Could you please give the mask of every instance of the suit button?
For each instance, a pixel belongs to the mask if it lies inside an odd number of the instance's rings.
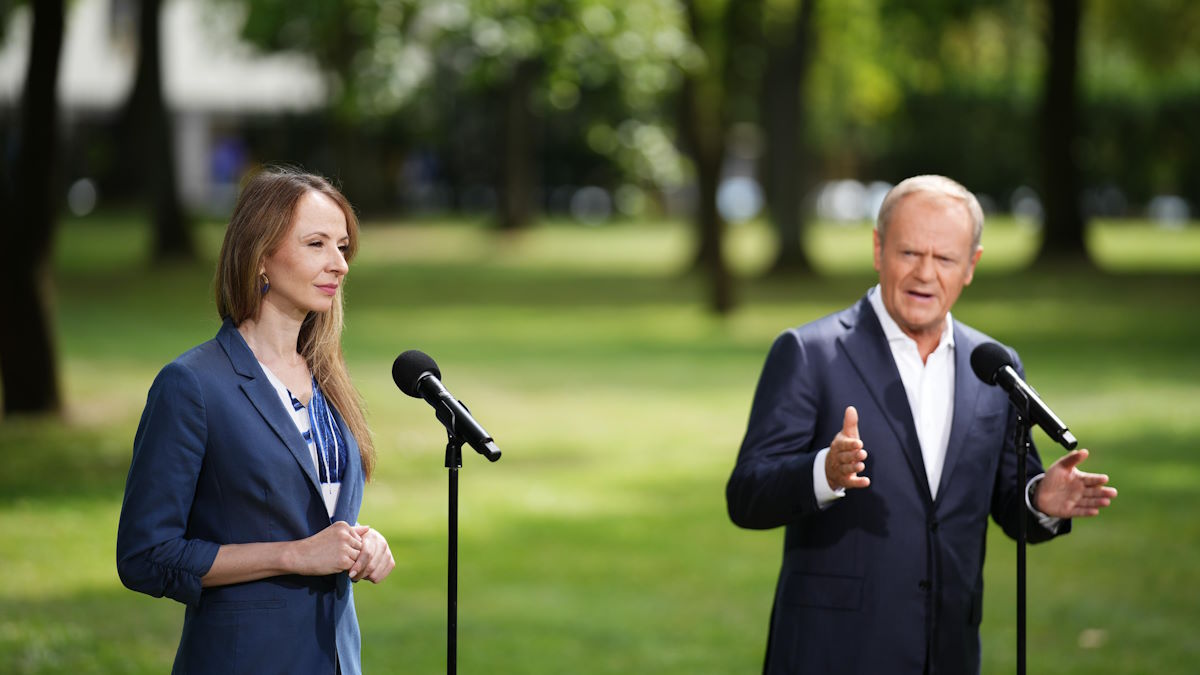
[[[931,586],[930,582],[927,580],[921,580],[918,584],[919,588],[924,591],[930,590]]]
[[[939,524],[937,520],[931,520],[929,523],[929,527],[930,531],[936,532],[938,528]]]

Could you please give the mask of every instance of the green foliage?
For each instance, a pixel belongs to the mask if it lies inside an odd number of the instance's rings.
[[[611,160],[631,179],[666,186],[682,183],[680,159],[671,141],[669,117],[663,117],[664,105],[679,85],[681,71],[700,58],[687,33],[681,8],[669,0],[629,3],[606,0],[577,0],[570,2],[481,2],[472,5],[472,21],[455,31],[448,31],[439,38],[439,54],[453,54],[452,69],[465,86],[486,90],[502,87],[522,62],[538,63],[540,75],[531,104],[546,117],[571,119],[590,150]]]
[[[517,68],[532,64],[538,73],[529,105],[551,120],[550,128],[570,127],[567,138],[608,159],[633,180],[672,186],[682,181],[679,157],[671,142],[670,121],[662,115],[664,103],[679,85],[680,69],[696,61],[696,52],[686,32],[680,7],[671,0],[628,3],[611,0],[449,0],[433,3],[410,0],[348,0],[294,3],[277,0],[245,0],[248,10],[242,35],[266,49],[293,49],[313,54],[335,83],[334,104],[340,117],[357,121],[402,116],[409,135],[440,145],[461,131],[446,122],[456,116],[475,118],[479,114],[457,110],[494,108],[494,94],[508,86]]]
[[[1094,62],[1121,63],[1127,72],[1160,84],[1181,77],[1189,78],[1194,83],[1199,72],[1200,45],[1195,38],[1200,30],[1200,6],[1187,0],[1149,0],[1145,2],[1131,3],[1114,0],[1091,0],[1085,11],[1086,29],[1092,38],[1087,57]],[[1106,78],[1092,82],[1095,87],[1140,88],[1145,86],[1124,78],[1117,84]]]
[[[244,38],[266,50],[292,50],[312,55],[327,72],[335,86],[334,103],[342,116],[352,119],[372,118],[383,112],[393,112],[400,103],[408,100],[425,82],[431,70],[427,50],[420,44],[410,45],[404,30],[411,16],[422,4],[413,0],[335,0],[327,2],[323,0],[224,0],[230,3],[246,5],[246,13],[241,33]]]
[[[808,136],[829,176],[879,176],[891,180],[929,171],[945,172],[1003,200],[1017,185],[1033,183],[1037,177],[1036,118],[1045,58],[1043,40],[1047,11],[1043,0],[988,0],[973,2],[855,0],[818,4],[818,53],[808,91],[812,107]],[[1085,6],[1080,65],[1082,139],[1078,153],[1086,187],[1118,186],[1133,204],[1141,204],[1159,192],[1180,193],[1200,202],[1191,149],[1200,136],[1195,105],[1200,89],[1200,63],[1195,36],[1200,20],[1197,3],[1175,0],[1138,3],[1098,0]]]
[[[536,63],[537,75],[530,102],[545,122],[546,176],[562,177],[563,185],[590,180],[610,185],[674,186],[687,181],[687,163],[680,157],[675,100],[683,74],[697,75],[704,88],[723,80],[731,87],[727,112],[735,122],[755,122],[764,45],[795,11],[799,0],[745,0],[730,14],[728,0],[696,0],[699,33],[693,36],[682,0],[447,0],[433,3],[414,0],[225,0],[246,5],[245,35],[267,49],[293,49],[311,53],[329,70],[339,116],[355,121],[387,119],[407,141],[446,150],[460,137],[469,145],[494,136],[495,98],[521,64]],[[822,177],[896,180],[914,173],[945,171],[997,197],[1001,205],[1016,186],[1036,182],[1036,116],[1045,61],[1046,0],[945,1],[848,0],[816,3],[816,56],[808,83],[805,134]],[[1087,187],[1118,186],[1135,206],[1159,192],[1176,192],[1200,203],[1193,148],[1200,135],[1194,103],[1200,91],[1200,62],[1193,36],[1200,25],[1200,4],[1183,0],[1156,0],[1147,3],[1095,0],[1085,7],[1081,59],[1083,137],[1080,158]],[[735,22],[737,31],[761,32],[761,39],[727,42]],[[701,98],[716,102],[719,91],[699,91]],[[1168,124],[1157,123],[1163,112],[1171,113]]]
[[[354,104],[369,114],[390,114],[405,107],[428,86],[438,66],[459,77],[462,87],[487,89],[507,81],[518,64],[529,60],[543,63],[546,85],[538,94],[543,103],[567,111],[579,103],[580,91],[614,85],[632,108],[644,111],[655,109],[662,94],[673,86],[673,64],[687,56],[689,44],[681,29],[678,8],[666,0],[630,4],[600,0],[549,1],[545,0],[451,0],[434,4],[407,0],[316,2],[300,4],[272,0],[251,0],[243,35],[268,49],[297,49],[312,53],[342,78],[350,90],[382,89],[378,97],[357,99]]]
[[[1006,151],[1000,166],[1018,164],[1027,171],[1030,141],[1013,144],[987,140],[978,145],[967,142],[970,135],[982,135],[973,127],[979,120],[963,109],[962,101],[984,112],[984,133],[990,129],[986,116],[1011,117],[1011,110],[1029,108],[1036,100],[1041,72],[1040,42],[1029,2],[890,2],[886,0],[855,0],[818,4],[817,58],[809,88],[813,121],[808,130],[811,145],[820,151],[828,172],[837,178],[858,173],[897,180],[912,173],[950,170],[937,154],[955,152],[974,158],[983,147]],[[930,165],[905,174],[888,170],[901,161],[897,154],[911,158],[915,146],[921,146],[913,163]],[[1017,133],[1032,139],[1034,127],[1022,120]],[[984,172],[996,162],[976,162]],[[923,125],[932,111],[936,120]],[[963,173],[951,173],[967,181]],[[874,164],[882,158],[885,167]],[[993,175],[985,183],[997,182]]]
[[[444,669],[445,503],[444,435],[424,404],[399,394],[387,373],[397,352],[419,347],[439,360],[446,383],[472,407],[506,452],[494,465],[469,452],[462,472],[459,662],[463,673],[745,673],[759,670],[783,534],[737,530],[724,515],[723,493],[766,349],[778,331],[846,306],[872,283],[868,225],[811,227],[809,243],[825,277],[804,282],[746,282],[744,310],[723,321],[704,312],[700,284],[678,274],[690,257],[688,229],[679,223],[642,223],[597,229],[547,224],[510,239],[468,222],[406,224],[368,223],[347,287],[346,354],[366,401],[380,454],[379,476],[367,489],[362,519],[387,534],[399,565],[385,584],[356,588],[368,672],[433,673]],[[1200,229],[1165,230],[1138,223],[1106,223],[1092,229],[1091,246],[1106,274],[1032,274],[1022,271],[1037,243],[1027,226],[999,220],[987,225],[984,260],[954,314],[1019,348],[1033,382],[1094,454],[1086,468],[1109,473],[1122,496],[1099,520],[1078,522],[1069,538],[1029,550],[1029,661],[1031,671],[1062,673],[1190,673],[1200,656],[1192,632],[1200,614],[1187,590],[1200,583],[1200,523],[1191,509],[1200,468],[1193,441],[1200,433],[1200,364],[1193,345],[1200,299]],[[114,572],[113,543],[132,437],[150,380],[164,363],[217,330],[209,287],[219,228],[201,229],[202,267],[146,270],[140,264],[148,239],[144,225],[119,219],[68,222],[61,233],[55,276],[68,412],[66,421],[0,420],[0,559],[9,582],[0,589],[0,671],[8,673],[161,673],[169,669],[181,624],[182,606],[123,590]],[[1013,670],[1013,546],[993,531],[985,574],[984,673]],[[752,276],[771,259],[769,231],[753,223],[730,230],[731,256],[743,276]],[[1046,457],[1058,453],[1039,436]]]

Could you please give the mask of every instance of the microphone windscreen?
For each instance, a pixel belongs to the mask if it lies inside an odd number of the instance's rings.
[[[418,388],[418,384],[422,376],[429,372],[440,380],[441,374],[436,362],[428,355],[418,350],[409,350],[400,354],[393,363],[392,374],[394,382],[403,393],[416,398],[421,398]]]
[[[977,377],[986,383],[992,385],[996,385],[998,372],[1005,366],[1012,366],[1013,362],[1008,351],[1000,345],[994,342],[988,342],[978,346],[971,352],[970,361],[973,370]]]

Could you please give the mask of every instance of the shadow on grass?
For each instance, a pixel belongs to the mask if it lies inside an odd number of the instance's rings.
[[[0,456],[4,457],[4,471],[0,475],[0,507],[29,499],[63,499],[82,500],[119,498],[122,493],[130,459],[130,445],[119,443],[110,430],[75,427],[56,419],[42,418],[5,419],[0,440]]]
[[[181,604],[138,595],[121,588],[73,594],[68,596],[33,600],[17,600],[0,597],[0,671],[14,674],[31,673],[96,674],[109,673],[160,673],[168,671],[178,642],[183,613]]]

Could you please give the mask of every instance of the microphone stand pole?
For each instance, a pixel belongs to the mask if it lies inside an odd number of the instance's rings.
[[[457,574],[458,552],[458,472],[462,465],[462,455],[461,451],[464,441],[455,436],[448,428],[448,439],[446,447],[445,466],[449,471],[448,514],[448,559],[447,602],[447,675],[456,675],[457,631]]]
[[[454,408],[443,401],[442,407],[435,406],[436,416],[447,429],[447,441],[445,459],[445,466],[449,471],[448,512],[447,623],[447,675],[456,675],[457,659],[458,531],[459,471],[462,466],[462,447],[468,441],[453,431],[457,428]],[[499,457],[499,451],[492,446],[494,454],[487,455],[490,461],[496,461]]]
[[[1025,675],[1026,671],[1026,555],[1027,531],[1029,514],[1025,504],[1027,477],[1027,459],[1031,444],[1031,429],[1028,397],[1020,396],[1020,403],[1013,401],[1018,409],[1015,444],[1017,456],[1017,480],[1020,492],[1020,516],[1018,523],[1016,570],[1017,576],[1017,675]]]

